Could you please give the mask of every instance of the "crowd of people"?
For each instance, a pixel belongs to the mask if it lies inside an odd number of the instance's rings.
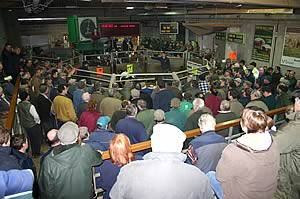
[[[94,187],[104,189],[104,198],[197,198],[210,199],[216,196],[220,199],[249,198],[257,199],[284,198],[300,198],[299,145],[300,141],[298,134],[300,115],[300,81],[296,79],[294,71],[289,71],[285,74],[281,74],[280,67],[268,68],[258,66],[253,62],[248,65],[243,60],[233,63],[228,61],[223,68],[211,69],[207,75],[189,76],[185,82],[173,81],[170,85],[158,77],[153,87],[144,82],[126,81],[125,85],[113,84],[112,88],[103,89],[98,81],[89,87],[86,79],[72,79],[70,69],[63,70],[61,64],[41,63],[27,60],[24,68],[19,62],[18,67],[22,77],[17,104],[17,118],[23,130],[12,135],[1,126],[0,131],[0,199],[4,196],[33,190],[33,198],[92,198],[94,194]],[[7,68],[13,62],[7,62],[7,51],[13,53],[7,45],[2,55],[1,73],[3,78],[0,89],[1,113],[9,110],[15,76]],[[230,129],[216,130],[216,124],[232,120],[241,118],[240,126],[234,127],[232,134],[245,133],[228,145],[226,139]],[[276,129],[273,118],[267,116],[265,112],[290,105],[292,108],[285,114],[278,115],[277,119],[282,119],[287,121]],[[151,140],[151,149],[132,153],[130,145]],[[186,138],[184,131],[199,129],[201,135],[194,138]],[[40,170],[37,170],[32,158],[40,158]],[[111,158],[103,161],[101,154],[108,150]],[[48,151],[41,151],[42,142],[50,143]],[[6,178],[17,180],[13,186]],[[182,153],[182,149],[186,149],[186,153]]]
[[[184,41],[177,41],[161,39],[159,38],[146,37],[142,39],[142,46],[143,46],[148,49],[159,51],[173,51],[182,52],[186,51],[191,52],[199,52],[199,46],[198,42],[194,41],[190,41],[187,43],[182,42]]]

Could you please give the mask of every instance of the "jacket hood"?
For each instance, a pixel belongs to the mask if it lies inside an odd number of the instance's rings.
[[[240,144],[250,148],[251,149],[255,151],[264,151],[269,149],[272,144],[272,139],[271,135],[267,132],[263,132],[265,133],[252,133],[246,134],[237,139],[236,143],[237,142]]]
[[[48,155],[59,165],[62,167],[67,168],[74,168],[78,166],[78,158],[80,157],[76,156],[80,154],[82,149],[80,145],[74,144],[73,146],[65,150],[61,151],[59,151],[57,155],[54,151],[54,150]],[[71,145],[67,145],[65,146],[69,146]]]
[[[184,162],[186,160],[187,156],[185,154],[178,152],[151,152],[143,156],[143,159],[146,160],[156,160],[169,161],[173,161]]]

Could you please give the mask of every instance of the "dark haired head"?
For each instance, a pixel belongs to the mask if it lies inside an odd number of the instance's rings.
[[[20,150],[26,142],[26,136],[23,134],[17,134],[13,136],[11,140],[11,144],[12,148],[17,149],[15,150]]]
[[[229,92],[229,95],[233,97],[233,99],[235,99],[239,98],[240,94],[238,90],[236,89],[231,89],[227,92]]]
[[[68,86],[64,84],[60,84],[58,87],[58,93],[61,93],[66,89],[64,88]]]
[[[158,79],[157,82],[158,87],[162,89],[163,88],[165,88],[165,81],[161,80],[163,79]]]
[[[262,88],[262,92],[272,93],[272,90],[271,86],[263,86]]]
[[[23,90],[19,92],[19,97],[21,101],[25,101],[29,95],[25,90]]]

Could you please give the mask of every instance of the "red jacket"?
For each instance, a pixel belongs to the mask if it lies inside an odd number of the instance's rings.
[[[220,108],[221,101],[222,101],[221,97],[210,94],[211,95],[208,95],[205,99],[205,106],[209,107],[210,108],[212,112],[214,117],[217,115]]]
[[[100,113],[94,110],[92,111],[86,111],[81,114],[79,121],[79,125],[80,127],[82,126],[86,126],[88,129],[89,133],[91,133],[96,130],[96,123],[98,119],[101,115]]]

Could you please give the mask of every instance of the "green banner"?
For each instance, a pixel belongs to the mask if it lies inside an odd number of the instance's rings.
[[[261,61],[265,62],[269,62],[272,48],[272,42],[273,36],[274,26],[267,26],[257,25],[255,29],[254,42],[252,54],[252,59]]]

